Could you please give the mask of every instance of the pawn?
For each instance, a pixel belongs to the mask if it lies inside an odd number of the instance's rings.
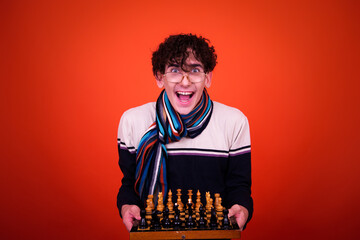
[[[146,218],[146,212],[143,208],[140,212],[141,219],[139,225],[139,229],[146,229],[148,226],[147,222],[145,216]]]
[[[171,228],[171,222],[169,218],[169,210],[167,206],[166,205],[164,212],[163,211],[163,216],[162,225],[164,229],[168,229]]]
[[[214,208],[212,208],[211,211],[210,226],[211,229],[216,229],[218,225],[217,220],[216,212]]]
[[[194,205],[189,201],[188,205],[187,203],[188,207],[189,215],[186,221],[186,224],[185,224],[187,228],[193,228],[195,227],[195,223],[192,215],[193,215],[192,205]]]
[[[205,218],[205,211],[203,207],[201,205],[199,208],[199,214],[198,227],[201,228],[205,228],[207,223],[206,219]]]
[[[153,229],[157,230],[161,229],[161,227],[160,220],[158,216],[159,212],[158,210],[154,210],[152,213],[152,225]]]
[[[173,222],[174,228],[175,230],[179,230],[181,226],[182,222],[180,218],[180,211],[178,206],[177,203],[175,203],[174,208],[175,213],[174,217],[174,221]]]
[[[223,212],[222,228],[225,229],[230,229],[230,223],[228,215],[229,212],[228,209],[224,209]]]

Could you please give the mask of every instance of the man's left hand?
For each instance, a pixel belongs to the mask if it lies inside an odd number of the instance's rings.
[[[242,231],[246,222],[248,218],[249,214],[248,210],[244,207],[240,205],[236,204],[229,209],[229,215],[228,213],[229,218],[233,216],[234,217],[235,217],[237,223],[241,231]]]

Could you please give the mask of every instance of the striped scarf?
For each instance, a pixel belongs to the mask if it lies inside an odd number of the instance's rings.
[[[167,189],[167,176],[166,167],[167,151],[165,145],[169,143],[178,141],[183,137],[187,137],[194,138],[200,134],[206,127],[212,114],[213,104],[205,88],[204,90],[201,99],[194,109],[188,115],[180,115],[172,106],[165,91],[162,91],[156,103],[156,120],[145,133],[140,141],[136,155],[136,174],[135,191],[140,197],[143,203],[145,203],[148,195],[152,194],[156,198],[158,192],[162,192],[164,200],[166,199]]]

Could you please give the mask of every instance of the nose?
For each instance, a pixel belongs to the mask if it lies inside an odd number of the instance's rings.
[[[182,80],[180,83],[181,85],[186,86],[190,85],[191,83],[190,79],[189,81],[189,76],[186,72],[185,74],[184,72]]]

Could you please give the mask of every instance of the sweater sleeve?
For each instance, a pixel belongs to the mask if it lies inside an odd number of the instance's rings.
[[[236,120],[234,124],[232,138],[232,144],[230,148],[229,155],[228,167],[226,180],[227,196],[229,208],[230,207],[235,204],[238,204],[246,208],[249,212],[249,216],[247,222],[251,219],[253,212],[253,200],[251,196],[251,152],[250,137],[249,124],[247,119],[244,115],[240,115]]]
[[[133,143],[132,136],[132,129],[131,122],[126,116],[125,112],[120,121],[118,131],[118,135],[117,144],[118,142],[119,164],[120,168],[123,174],[122,183],[117,196],[117,206],[121,217],[121,210],[122,206],[126,204],[142,206],[139,196],[135,193],[134,186],[135,181],[136,159],[136,151]]]

